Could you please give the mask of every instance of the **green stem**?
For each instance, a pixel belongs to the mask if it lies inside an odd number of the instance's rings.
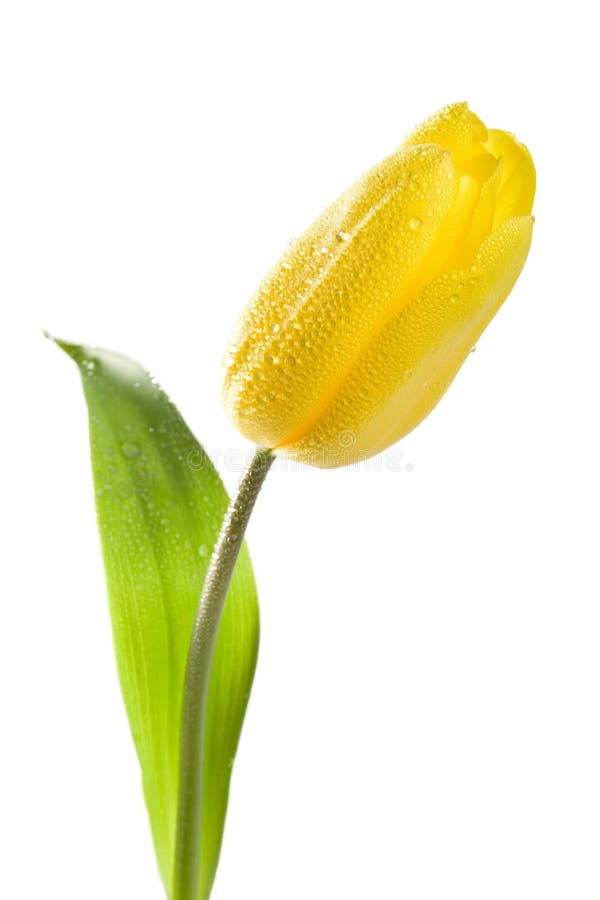
[[[183,700],[180,753],[180,776],[173,889],[171,900],[197,900],[200,858],[205,724],[210,670],[220,620],[230,582],[250,515],[261,487],[273,461],[271,451],[257,450],[249,463],[224,519],[216,545],[211,558],[196,617],[190,645],[186,671]]]

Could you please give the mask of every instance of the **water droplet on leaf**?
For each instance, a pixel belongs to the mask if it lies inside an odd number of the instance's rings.
[[[121,445],[121,449],[124,456],[128,459],[134,459],[140,455],[140,447],[135,443],[126,441]]]

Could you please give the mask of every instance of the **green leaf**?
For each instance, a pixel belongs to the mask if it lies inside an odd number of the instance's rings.
[[[58,341],[59,346],[78,364],[88,408],[92,460],[98,521],[102,545],[119,678],[133,737],[142,770],[144,791],[160,870],[168,895],[172,879],[178,790],[180,720],[185,667],[193,623],[207,566],[229,499],[214,467],[167,396],[137,363],[120,354]],[[256,589],[248,553],[243,547],[233,578],[221,622],[211,673],[207,720],[199,900],[209,897],[219,857],[231,771],[255,669],[259,629]]]

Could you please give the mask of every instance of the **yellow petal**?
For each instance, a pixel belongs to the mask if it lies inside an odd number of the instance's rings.
[[[483,151],[481,145],[487,138],[488,133],[484,124],[468,107],[466,102],[447,105],[427,119],[412,132],[404,143],[405,148],[430,143],[435,143],[451,151],[456,160],[474,156]]]
[[[490,130],[485,145],[486,150],[502,161],[502,176],[496,192],[495,211],[493,228],[496,228],[510,217],[530,214],[532,209],[536,185],[536,173],[529,150],[511,134],[500,130]]]
[[[471,268],[461,272],[446,272],[430,284],[373,338],[368,348],[356,363],[317,423],[298,440],[279,447],[278,452],[288,457],[323,467],[346,465],[376,454],[397,441],[419,423],[439,401],[482,332],[511,290],[524,264],[529,248],[533,219],[527,216],[510,219],[484,241]]]
[[[245,436],[262,446],[275,447],[309,429],[326,409],[347,372],[376,332],[439,271],[448,241],[459,226],[460,214],[452,211],[460,180],[449,153],[438,145],[399,150],[370,171],[322,214],[265,279],[243,316],[226,359],[224,401],[230,416]]]
[[[464,230],[455,243],[445,263],[445,268],[461,268],[471,263],[479,247],[492,230],[494,217],[497,191],[502,175],[502,162],[487,154],[486,171],[481,171],[481,176],[485,177],[490,168],[488,160],[492,160],[493,168],[489,176],[483,183],[478,179],[465,174],[461,179],[461,183],[467,184],[473,196],[472,207],[468,215],[464,220]]]

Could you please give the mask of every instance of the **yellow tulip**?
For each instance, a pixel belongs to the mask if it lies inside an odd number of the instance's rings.
[[[224,403],[229,414],[242,434],[259,446],[323,468],[349,464],[378,453],[402,438],[432,410],[456,375],[472,347],[511,290],[525,262],[531,240],[535,171],[529,152],[510,133],[487,129],[465,103],[449,105],[418,127],[397,151],[367,172],[314,222],[265,278],[240,319],[225,359]]]

